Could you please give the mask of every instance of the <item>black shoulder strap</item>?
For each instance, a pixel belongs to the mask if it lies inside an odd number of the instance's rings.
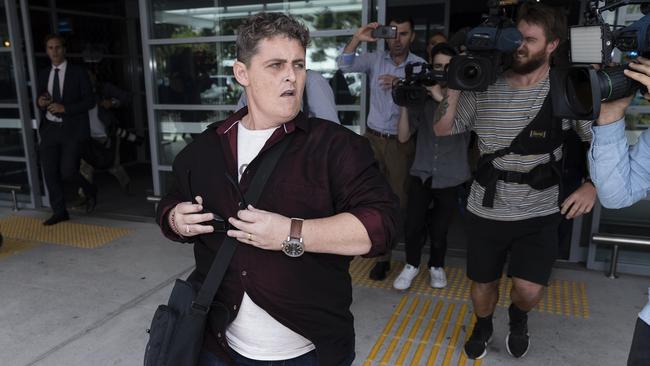
[[[216,256],[196,298],[192,306],[194,310],[207,312],[212,301],[221,283],[237,245],[236,239],[226,236],[218,251]],[[267,151],[251,182],[251,184],[245,195],[246,202],[255,204],[258,200],[268,179],[272,173],[280,157],[289,145],[295,134],[295,132],[285,137],[278,143]]]

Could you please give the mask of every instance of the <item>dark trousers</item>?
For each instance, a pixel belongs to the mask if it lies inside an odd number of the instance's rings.
[[[41,161],[46,185],[49,193],[50,203],[53,210],[54,214],[64,214],[66,210],[64,190],[64,182],[72,184],[76,192],[80,186],[86,194],[93,191],[92,185],[85,179],[81,175],[79,171],[80,161],[81,142],[74,140],[64,134],[60,124],[43,120],[43,124],[40,129],[41,142],[39,148]]]
[[[641,319],[637,318],[635,329],[627,364],[629,366],[635,366],[650,365],[650,326]]]
[[[421,251],[426,239],[426,227],[428,229],[431,245],[431,253],[428,263],[428,267],[444,267],[444,262],[447,246],[447,234],[453,211],[458,210],[458,187],[435,189],[430,188],[431,182],[429,178],[424,184],[420,178],[411,176],[408,194],[407,213],[405,232],[406,256],[407,263],[418,268],[421,260]],[[428,208],[433,201],[433,215],[427,215]]]

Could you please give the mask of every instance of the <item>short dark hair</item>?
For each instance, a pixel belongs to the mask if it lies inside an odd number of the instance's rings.
[[[432,47],[430,54],[431,60],[432,62],[435,55],[439,54],[443,54],[452,57],[457,55],[458,54],[454,48],[450,45],[448,43],[442,42],[441,42]]]
[[[448,38],[444,32],[442,31],[433,31],[429,36],[427,40],[427,44],[433,37],[440,36],[444,37],[446,39]]]
[[[392,22],[397,23],[395,24],[409,23],[411,31],[415,30],[414,29],[414,22],[412,18],[407,16],[394,16],[396,17],[391,17],[387,23],[388,25]]]
[[[258,45],[261,40],[278,36],[282,36],[299,41],[303,48],[306,50],[310,42],[309,30],[300,22],[291,16],[283,13],[275,13],[261,12],[247,18],[239,28],[236,44],[237,46],[237,60],[247,65],[249,65],[251,59],[257,52]]]
[[[567,27],[566,15],[558,8],[552,7],[538,3],[524,3],[520,8],[518,12],[517,21],[525,21],[528,23],[537,25],[543,27],[547,43],[549,43],[557,39],[560,43],[564,41],[566,37]]]
[[[47,47],[47,43],[51,40],[54,39],[58,39],[63,47],[65,48],[66,46],[66,42],[64,37],[58,34],[49,34],[45,36],[44,41],[44,46]]]

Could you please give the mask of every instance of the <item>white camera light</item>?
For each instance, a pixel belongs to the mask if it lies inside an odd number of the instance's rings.
[[[598,25],[594,26],[578,26],[570,27],[570,41],[571,61],[574,63],[600,64],[603,60],[603,32],[601,26]]]

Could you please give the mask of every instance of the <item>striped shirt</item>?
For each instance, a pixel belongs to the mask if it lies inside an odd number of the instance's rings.
[[[474,130],[478,136],[478,145],[481,155],[488,154],[509,146],[514,138],[533,120],[541,108],[549,91],[550,84],[548,75],[535,86],[522,88],[514,88],[508,85],[505,78],[501,77],[484,92],[462,92],[458,104],[457,112],[453,127],[453,134],[469,130]],[[556,185],[543,190],[536,190],[525,184],[508,183],[498,180],[496,187],[496,193],[493,208],[483,207],[482,202],[485,189],[475,181],[472,185],[467,207],[469,211],[483,218],[504,221],[516,221],[553,214],[559,211],[558,201],[559,187]],[[493,160],[492,164],[498,169],[507,171],[528,172],[536,166],[550,162],[549,154],[529,155],[510,154]],[[563,119],[563,130],[575,129],[582,141],[591,141],[591,132],[590,127],[593,121],[575,121]],[[556,160],[562,159],[562,146],[554,150]]]

